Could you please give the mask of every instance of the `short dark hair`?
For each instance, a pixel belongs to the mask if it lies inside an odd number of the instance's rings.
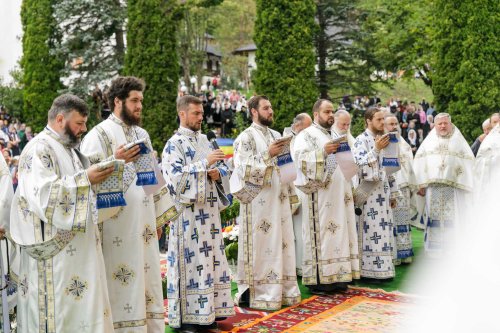
[[[375,114],[375,113],[383,111],[381,109],[374,107],[369,107],[365,112],[364,117],[366,127],[368,124],[368,120],[372,120]]]
[[[145,88],[145,84],[144,80],[136,77],[130,76],[124,77],[120,76],[112,81],[111,85],[108,90],[107,93],[108,106],[110,107],[111,111],[113,111],[115,106],[114,100],[117,98],[123,101],[129,96],[130,91],[139,91],[143,92]]]
[[[250,110],[254,109],[258,110],[258,107],[261,100],[265,100],[269,101],[269,99],[267,96],[263,95],[257,95],[250,98],[247,103],[249,111]]]
[[[319,99],[314,103],[312,111],[314,115],[314,112],[319,112],[319,110],[321,106],[324,103],[322,102],[327,102],[331,103],[331,101],[327,99]]]
[[[65,116],[71,112],[76,111],[83,116],[88,116],[88,109],[87,105],[83,100],[76,96],[71,94],[64,94],[55,98],[49,111],[48,112],[48,120],[51,121],[55,119],[58,114],[62,114]]]
[[[187,95],[180,97],[177,102],[177,112],[184,111],[188,110],[190,104],[201,105],[202,103],[201,99],[197,97],[190,95]]]

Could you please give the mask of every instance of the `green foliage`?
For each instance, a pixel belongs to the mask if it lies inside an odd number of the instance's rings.
[[[377,69],[374,65],[371,50],[364,45],[364,34],[359,28],[358,24],[363,12],[356,7],[360,0],[317,0],[316,5],[316,18],[318,25],[314,40],[318,63],[318,70],[317,79],[320,92],[322,98],[328,98],[330,92],[341,91],[340,95],[370,95],[374,93],[373,86],[379,77],[373,75]]]
[[[239,214],[240,205],[239,201],[233,198],[233,202],[232,205],[231,205],[221,212],[221,222],[223,223],[231,221],[237,218]]]
[[[125,64],[125,74],[143,78],[146,82],[146,89],[144,95],[144,127],[148,131],[155,149],[161,152],[165,143],[173,134],[177,127],[176,118],[176,105],[177,87],[179,79],[179,61],[176,50],[176,28],[177,24],[174,18],[177,0],[128,0],[127,50]]]
[[[224,86],[233,89],[240,89],[237,84],[242,81],[248,85],[250,79],[249,75],[248,60],[248,56],[243,56],[233,55],[232,53],[236,48],[253,43],[252,34],[253,36],[256,13],[255,0],[225,0],[221,5],[213,8],[210,14],[216,24],[214,24],[213,34],[221,50],[222,56],[222,68],[225,75],[231,78],[230,84]]]
[[[244,112],[237,112],[234,118],[235,123],[235,127],[233,128],[233,132],[231,136],[232,138],[236,139],[240,133],[241,133],[247,128],[250,126],[250,121],[246,119],[245,115],[244,117]]]
[[[238,242],[232,242],[226,246],[225,249],[225,253],[228,261],[233,260],[237,260],[238,248]]]
[[[359,26],[364,36],[363,45],[372,55],[372,61],[379,70],[384,70],[395,73],[403,69],[405,77],[413,77],[414,73],[418,72],[422,80],[428,85],[432,84],[428,73],[432,70],[429,65],[432,52],[430,37],[433,23],[432,15],[433,9],[431,0],[402,0],[398,1],[388,0],[360,0],[358,7],[360,14]]]
[[[182,64],[183,78],[186,84],[190,86],[190,79],[194,74],[197,78],[197,83],[199,88],[203,84],[202,79],[204,75],[212,75],[211,71],[206,72],[204,68],[204,64],[207,59],[207,48],[209,41],[207,34],[212,32],[219,22],[215,19],[213,14],[214,10],[212,7],[220,5],[224,0],[186,0],[178,9],[180,22],[178,30],[178,51]]]
[[[3,83],[0,77],[0,105],[4,106],[8,110],[9,114],[16,118],[20,119],[22,115],[23,103],[23,91],[19,83],[22,73],[19,71],[13,71],[9,74],[14,78],[14,82],[8,85]]]
[[[354,137],[355,138],[365,130],[365,125],[364,118],[363,114],[357,114],[355,115],[354,115],[352,120],[350,129],[351,133]]]
[[[316,25],[314,21],[315,9],[314,0],[256,0],[257,8],[257,19],[255,23],[255,34],[254,39],[258,49],[256,55],[257,69],[254,73],[253,81],[256,93],[267,95],[272,103],[275,114],[275,128],[281,132],[283,128],[290,125],[295,115],[302,112],[310,112],[313,104],[318,97],[318,91],[315,80],[315,65],[316,61],[313,48],[313,36]]]
[[[89,91],[94,89],[95,85],[116,76],[123,66],[125,47],[123,26],[126,16],[126,10],[123,4],[118,0],[102,0],[98,1],[78,0],[55,0],[54,15],[59,27],[64,35],[62,43],[56,46],[55,52],[65,60],[64,76],[68,82],[68,90],[84,98],[88,95]]]
[[[500,27],[499,5],[497,1],[481,0],[465,0],[458,2],[451,2],[443,0],[436,0],[433,20],[435,24],[434,48],[435,56],[435,72],[433,76],[433,89],[438,110],[451,113],[453,122],[470,142],[481,133],[481,123],[494,112],[498,112],[500,99],[500,64],[498,58]]]
[[[20,63],[23,70],[23,77],[22,81],[24,88],[23,95],[24,99],[23,116],[24,120],[33,127],[33,131],[38,132],[42,130],[46,124],[48,111],[54,99],[58,94],[58,90],[62,89],[63,85],[60,81],[60,73],[63,66],[61,59],[54,55],[52,51],[59,42],[60,38],[55,21],[53,17],[53,0],[24,0],[21,9],[21,18],[23,29],[23,35],[22,39],[23,49],[23,56]]]

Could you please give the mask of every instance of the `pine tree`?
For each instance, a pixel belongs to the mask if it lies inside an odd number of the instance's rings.
[[[125,58],[125,74],[139,77],[145,80],[146,84],[143,107],[144,128],[149,132],[154,148],[160,152],[166,142],[172,135],[177,126],[176,120],[177,116],[175,104],[179,79],[179,60],[176,50],[176,4],[177,0],[128,0],[127,52]]]
[[[55,51],[65,62],[63,75],[68,85],[68,90],[86,99],[90,91],[94,89],[96,84],[102,83],[117,75],[123,68],[125,50],[124,37],[124,25],[126,14],[125,6],[118,0],[102,0],[98,1],[78,0],[54,0],[54,14],[57,23],[64,36],[62,43],[58,45]]]
[[[364,35],[359,26],[360,17],[364,14],[357,8],[359,0],[316,0],[316,19],[319,25],[314,39],[318,62],[317,80],[321,98],[328,98],[332,89],[340,96],[345,94],[358,95],[368,95],[374,92],[373,86],[376,81],[373,77],[376,70],[370,50],[365,47]]]
[[[310,112],[315,101],[318,97],[318,91],[315,80],[315,60],[313,40],[313,36],[316,26],[314,19],[315,11],[314,0],[257,0],[257,19],[255,25],[255,33],[254,37],[257,48],[256,56],[257,68],[253,81],[257,93],[267,95],[272,103],[275,114],[275,127],[281,131],[284,127],[289,126],[295,115],[302,112]]]
[[[432,20],[435,24],[434,48],[435,58],[433,80],[433,90],[438,110],[442,112],[451,113],[453,122],[470,142],[481,133],[481,123],[494,112],[498,112],[500,100],[500,65],[498,58],[500,27],[499,2],[489,0],[465,0],[457,2],[451,2],[444,0],[436,0],[434,10],[435,16]]]
[[[60,78],[60,73],[63,66],[63,62],[53,54],[53,50],[60,39],[55,21],[53,15],[53,0],[23,0],[21,11],[21,18],[23,29],[23,35],[22,39],[23,49],[23,56],[21,60],[21,65],[23,72],[24,99],[23,114],[24,121],[30,124],[36,132],[42,130],[47,121],[47,114],[53,100],[58,94],[58,90],[63,88]]]

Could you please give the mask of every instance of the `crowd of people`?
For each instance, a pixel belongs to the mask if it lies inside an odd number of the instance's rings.
[[[17,303],[17,332],[78,332],[164,332],[165,327],[158,241],[163,225],[170,223],[167,255],[168,325],[182,332],[200,332],[217,327],[217,321],[234,315],[234,303],[269,311],[301,302],[296,267],[300,267],[302,283],[317,295],[343,292],[358,278],[375,283],[395,278],[395,265],[411,263],[414,255],[411,237],[412,207],[417,196],[425,200],[425,250],[431,255],[443,255],[454,231],[466,217],[463,210],[468,206],[475,183],[474,163],[482,163],[483,169],[491,170],[491,148],[499,138],[498,113],[489,118],[490,131],[482,137],[476,158],[448,113],[437,113],[425,101],[404,105],[390,100],[387,108],[376,106],[381,102],[374,98],[362,113],[366,129],[355,138],[350,134],[351,110],[346,101],[337,109],[329,100],[319,99],[312,107],[312,113],[298,114],[283,135],[272,129],[274,115],[270,99],[258,94],[247,101],[235,91],[198,97],[180,94],[177,100],[178,131],[166,142],[159,167],[147,131],[140,127],[144,82],[136,77],[117,77],[105,94],[111,115],[85,134],[88,109],[85,102],[70,93],[57,97],[48,113],[47,127],[33,138],[21,124],[25,144],[19,132],[7,130],[11,150],[18,146],[17,190],[2,191],[0,236],[8,236],[9,243],[1,242],[0,275],[2,286],[1,305],[4,312]],[[230,204],[230,195],[240,201],[237,273],[238,290],[234,301],[231,296],[230,273],[225,253],[219,212]],[[229,122],[224,123],[223,111],[229,109],[231,113],[243,112],[252,124],[236,137],[232,161],[225,161],[225,154],[201,130],[204,121],[225,134],[230,132]],[[1,182],[12,181],[8,165],[1,160]],[[4,333],[9,331],[8,318],[1,316]],[[17,286],[8,273],[16,274]]]
[[[438,114],[433,104],[428,102],[423,97],[421,102],[417,103],[413,101],[408,102],[395,98],[390,98],[385,104],[381,102],[380,97],[356,96],[353,103],[348,96],[344,96],[339,106],[342,109],[344,109],[354,115],[363,115],[366,110],[371,107],[376,107],[383,108],[395,116],[398,120],[401,131],[401,135],[410,145],[414,155],[420,145],[434,127],[434,117]]]
[[[11,117],[7,109],[2,106],[0,109],[0,121],[1,125],[0,132],[0,149],[4,158],[6,161],[10,171],[15,189],[17,186],[17,172],[19,157],[23,149],[29,141],[33,138],[36,133],[33,133],[31,128],[24,123],[21,123],[18,119]]]
[[[202,100],[204,113],[204,117],[203,119],[208,128],[215,131],[219,137],[232,137],[234,129],[236,125],[236,116],[240,113],[244,121],[248,121],[249,117],[246,97],[236,90],[209,90],[208,92],[196,95]],[[178,99],[186,94],[183,90],[179,90]]]

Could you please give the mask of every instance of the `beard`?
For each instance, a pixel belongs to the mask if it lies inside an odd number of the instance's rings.
[[[64,146],[71,148],[75,148],[78,147],[81,141],[81,135],[79,136],[75,135],[70,128],[68,123],[67,123],[64,128],[64,132],[60,137],[62,141]]]
[[[332,120],[324,120],[320,118],[318,120],[318,124],[325,129],[330,130],[334,122],[332,118]]]
[[[258,115],[258,120],[261,125],[269,127],[273,124],[273,118],[267,119],[263,117],[259,114]]]
[[[335,126],[334,127],[335,132],[336,132],[341,135],[347,134],[348,130],[344,130],[340,129]]]
[[[133,112],[128,109],[125,104],[126,103],[122,103],[122,108],[120,113],[120,117],[121,119],[126,125],[131,126],[135,125],[140,127],[141,123],[141,118],[138,118],[134,117]]]

